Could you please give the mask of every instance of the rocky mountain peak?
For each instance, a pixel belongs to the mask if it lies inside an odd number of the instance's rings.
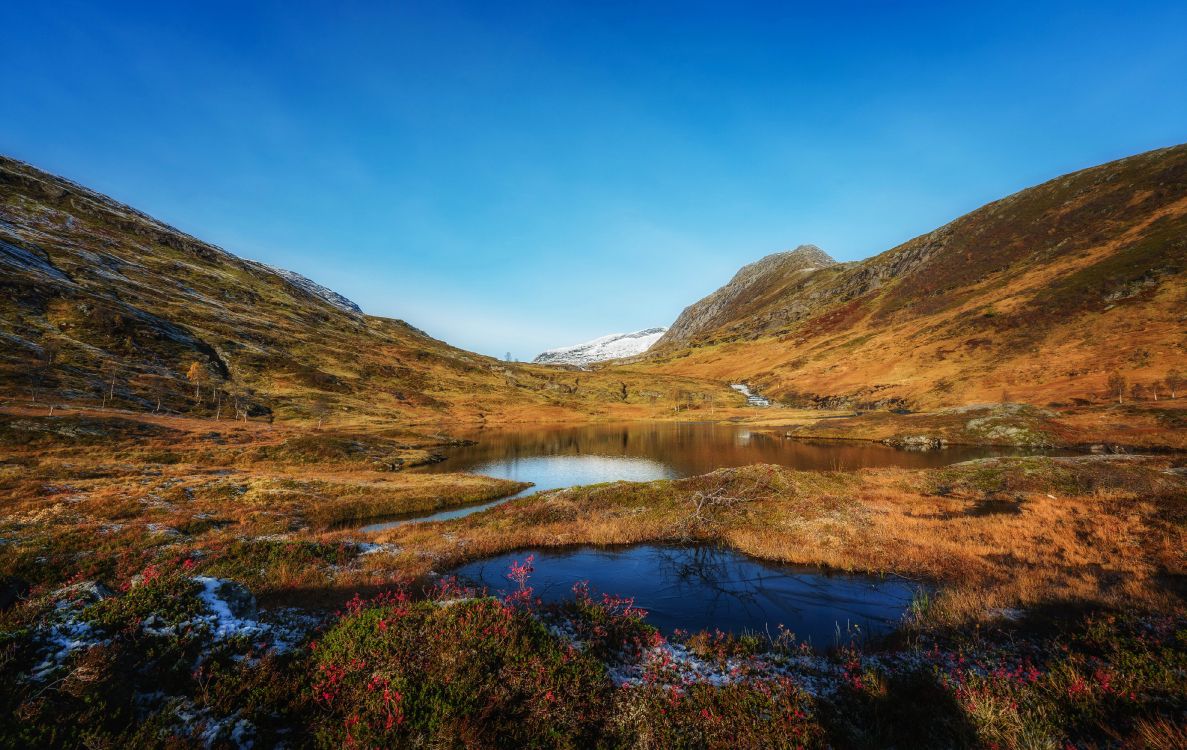
[[[757,296],[761,291],[790,277],[808,273],[838,263],[815,244],[802,244],[792,250],[773,253],[742,267],[727,284],[703,299],[686,308],[659,343],[667,343],[685,341],[702,331],[712,328],[731,315],[732,311]]]

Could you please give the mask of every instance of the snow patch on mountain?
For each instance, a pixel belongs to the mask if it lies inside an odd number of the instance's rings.
[[[654,327],[630,333],[618,333],[605,336],[577,345],[548,350],[537,356],[532,362],[543,364],[565,364],[583,366],[596,362],[640,355],[645,352],[668,331],[666,327]]]
[[[287,282],[301,290],[319,298],[344,312],[361,314],[362,310],[357,304],[344,296],[328,288],[323,286],[300,274],[289,270],[260,263],[260,265],[283,278]]]

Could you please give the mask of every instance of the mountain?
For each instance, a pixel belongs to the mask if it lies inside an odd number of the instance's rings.
[[[729,284],[688,308],[645,358],[651,371],[741,381],[782,402],[808,405],[911,404],[927,406],[1014,397],[1039,403],[1100,396],[1109,373],[1120,370],[1132,382],[1149,385],[1174,368],[1187,370],[1187,144],[1145,153],[1060,177],[987,205],[926,234],[861,262],[835,263],[811,246],[772,256],[743,268]]]
[[[654,327],[630,333],[608,335],[577,345],[548,350],[537,356],[532,362],[540,364],[565,364],[583,367],[593,363],[614,359],[637,356],[644,353],[660,339],[668,329],[664,327]]]
[[[220,403],[232,402],[254,415],[307,418],[329,412],[341,419],[399,421],[557,419],[616,410],[666,410],[694,394],[728,394],[725,385],[654,374],[581,374],[578,380],[550,368],[506,363],[451,347],[404,322],[363,314],[353,302],[297,274],[243,259],[182,232],[115,200],[16,160],[0,158],[0,399],[110,404],[118,407],[216,414]]]
[[[740,269],[728,284],[684,310],[661,341],[666,345],[689,341],[701,333],[719,328],[735,319],[756,314],[761,315],[765,309],[777,305],[777,301],[791,296],[796,285],[801,284],[817,269],[833,266],[837,263],[817,246],[808,244],[789,251],[771,254]]]

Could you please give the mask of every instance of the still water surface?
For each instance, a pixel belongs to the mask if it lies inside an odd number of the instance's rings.
[[[768,463],[806,470],[852,470],[865,467],[925,468],[996,455],[1010,455],[1017,450],[970,446],[955,446],[935,451],[906,451],[866,441],[803,441],[784,437],[779,430],[761,431],[743,426],[713,423],[637,423],[482,430],[458,435],[478,442],[474,445],[447,449],[445,462],[412,470],[422,472],[466,472],[533,483],[523,494],[565,487],[615,481],[645,481],[692,476],[722,468]],[[506,501],[502,500],[366,526],[363,531],[377,531],[410,521],[441,521],[474,513]]]
[[[555,550],[527,550],[470,563],[453,572],[461,578],[497,594],[515,589],[506,577],[510,564],[534,554],[534,571],[528,583],[546,603],[572,598],[573,583],[587,580],[596,597],[602,593],[633,597],[636,605],[648,611],[647,621],[669,635],[676,628],[691,631],[718,629],[737,634],[748,632],[778,634],[780,624],[818,649],[893,631],[921,586],[898,578],[879,578],[825,573],[815,569],[764,563],[726,549],[702,546],[684,547],[638,545],[620,548],[574,548]]]

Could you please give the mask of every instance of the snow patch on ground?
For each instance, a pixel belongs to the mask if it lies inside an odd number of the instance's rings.
[[[170,637],[189,632],[208,632],[211,645],[240,637],[248,638],[279,653],[287,652],[303,641],[307,634],[321,623],[321,619],[294,609],[284,609],[273,612],[267,620],[242,614],[236,615],[234,609],[243,607],[242,602],[233,605],[224,592],[239,588],[235,583],[216,578],[202,576],[192,579],[203,587],[196,593],[207,611],[181,623],[169,624],[154,614],[144,619],[140,625],[142,633],[157,637]],[[87,602],[64,599],[59,601],[50,621],[40,627],[38,635],[44,652],[43,660],[31,671],[32,680],[43,681],[76,651],[107,644],[112,641],[81,616]],[[254,600],[250,606],[254,614]]]
[[[400,553],[401,549],[399,545],[384,543],[358,542],[357,545],[359,557],[381,553],[394,554]]]
[[[61,665],[75,651],[99,645],[106,645],[110,640],[97,637],[92,626],[88,623],[69,617],[65,617],[60,620],[44,627],[40,633],[46,653],[44,659],[31,670],[31,678],[37,681],[42,681]]]
[[[183,735],[200,740],[204,747],[211,748],[218,742],[230,742],[233,746],[242,750],[247,750],[253,747],[255,743],[254,737],[256,729],[248,719],[240,718],[237,712],[225,717],[218,718],[210,708],[198,708],[189,699],[182,699],[177,702],[173,715],[178,719],[178,728]]]

